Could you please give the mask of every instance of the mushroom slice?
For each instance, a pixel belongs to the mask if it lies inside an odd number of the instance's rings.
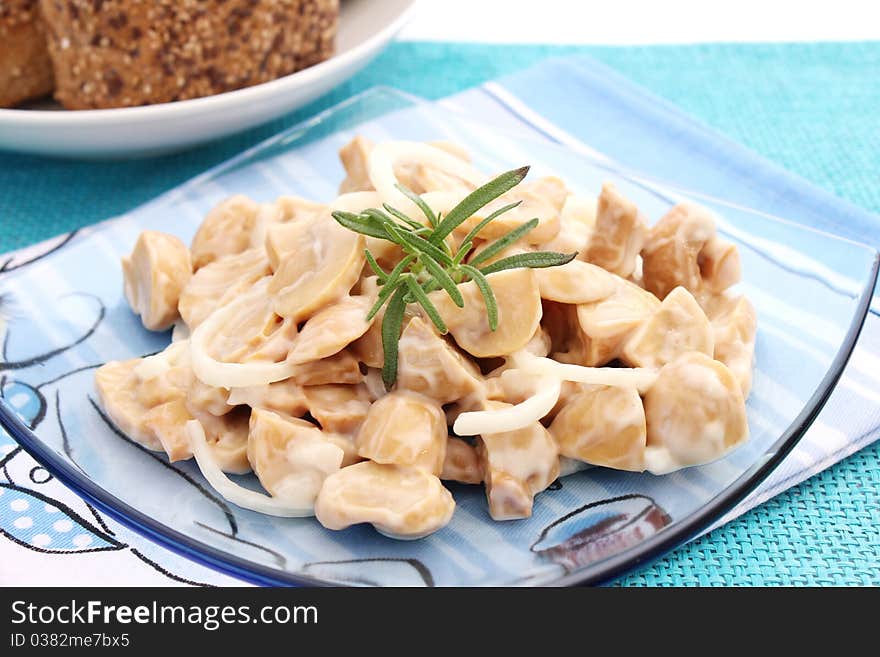
[[[716,460],[747,440],[749,434],[744,400],[739,383],[726,366],[704,354],[694,352],[685,354],[662,368],[654,385],[649,389],[644,398],[647,433],[646,466],[653,474],[664,474],[684,467],[706,463]]]
[[[458,349],[441,337],[426,321],[419,317],[413,317],[404,330],[399,341],[398,388],[423,394],[442,404],[453,402],[476,393],[482,389],[481,376],[477,367],[460,353]],[[381,358],[381,343],[379,347]]]
[[[231,405],[246,405],[254,409],[264,409],[296,417],[304,415],[308,410],[308,406],[303,387],[292,378],[264,385],[234,388],[230,389],[227,403]]]
[[[364,377],[361,371],[357,359],[349,350],[345,349],[329,357],[297,365],[292,376],[297,383],[304,386],[311,386],[329,384],[356,384],[362,382]]]
[[[707,291],[712,294],[719,294],[740,281],[741,277],[741,267],[738,249],[734,244],[717,237],[713,237],[706,242],[698,256],[698,263],[703,284]]]
[[[573,304],[591,303],[607,298],[615,292],[617,285],[614,276],[601,267],[579,260],[574,260],[562,266],[536,269],[534,274],[537,278],[542,299],[552,300],[560,303]]]
[[[155,231],[144,231],[140,235],[130,256],[123,257],[122,262],[125,295],[133,311],[140,316],[144,327],[150,330],[161,331],[170,328],[179,315],[177,307],[182,291],[192,276],[192,267],[188,248],[176,237]]]
[[[732,297],[725,295],[718,295],[709,299],[705,306],[710,320],[714,337],[714,358],[725,364],[739,383],[744,397],[748,397],[751,386],[757,324],[755,311],[751,303],[744,296]]]
[[[691,203],[682,203],[675,206],[653,226],[642,251],[643,265],[643,281],[646,289],[662,299],[676,287],[681,286],[696,294],[700,291],[702,279],[698,260],[699,254],[709,240],[715,237],[715,224],[710,212],[706,209]]]
[[[311,219],[328,211],[328,206],[296,196],[281,196],[273,204],[265,204],[258,217],[258,226],[252,238],[252,246],[265,246],[266,251],[272,270],[277,270],[282,260],[289,256],[294,255],[294,250],[297,245],[295,241],[292,245],[287,237],[290,231],[290,224],[298,221]]]
[[[597,202],[595,198],[569,194],[565,201],[560,214],[560,231],[551,241],[541,244],[541,250],[569,253],[575,252],[581,255],[586,249],[596,222]]]
[[[161,451],[163,446],[153,432],[144,425],[144,415],[150,410],[139,397],[140,378],[134,372],[143,359],[136,358],[124,361],[111,361],[100,367],[95,373],[95,386],[102,409],[121,432],[151,450]]]
[[[321,214],[311,218],[289,224],[296,234],[290,237],[293,256],[283,260],[271,280],[268,292],[275,298],[274,307],[277,313],[298,323],[312,315],[316,311],[347,294],[357,281],[364,263],[364,241],[362,236],[341,226],[328,214]]]
[[[372,404],[358,433],[355,441],[359,454],[378,463],[389,463],[422,468],[438,476],[442,470],[448,434],[445,416],[439,404],[433,400],[415,393],[400,390],[389,393]]]
[[[471,281],[458,286],[464,299],[464,307],[459,309],[445,291],[433,292],[429,295],[459,346],[472,355],[483,358],[508,355],[524,347],[536,332],[542,313],[540,293],[536,276],[532,269],[525,268],[504,271],[490,274],[487,278],[495,296],[498,308],[498,326],[494,332],[489,327],[485,302],[475,283]]]
[[[533,244],[542,244],[553,240],[561,230],[561,213],[569,193],[563,181],[555,177],[544,177],[532,182],[520,184],[483,208],[456,228],[457,234],[466,234],[491,213],[511,203],[519,201],[520,205],[500,215],[481,230],[479,234],[480,239],[491,240],[499,238],[534,218],[539,220],[539,224],[522,238],[522,243]],[[453,208],[441,202],[437,210],[447,212]]]
[[[534,495],[545,489],[557,478],[559,471],[558,449],[552,437],[540,423],[535,422],[524,428],[507,432],[481,435],[476,450],[481,462],[482,476],[485,483],[490,515],[494,520],[505,520],[526,518],[531,516]],[[499,402],[485,402],[486,410],[500,410],[510,405]]]
[[[641,324],[625,342],[620,356],[626,364],[635,367],[659,368],[687,352],[696,351],[712,357],[714,348],[713,330],[708,318],[692,294],[681,286],[671,291],[662,302],[658,310]]]
[[[340,470],[343,459],[343,450],[325,438],[322,431],[309,422],[294,418],[286,418],[267,410],[258,409],[253,411],[250,418],[247,457],[261,484],[272,496],[304,508],[313,506],[326,477]]]
[[[233,474],[244,474],[250,472],[251,468],[247,458],[248,434],[248,425],[251,409],[244,407],[236,408],[230,413],[221,417],[217,417],[210,414],[197,411],[191,407],[187,407],[193,418],[199,420],[203,427],[215,462],[222,471]]]
[[[567,400],[548,429],[558,445],[561,455],[591,464],[622,470],[640,472],[645,469],[644,457],[646,445],[646,429],[645,414],[641,399],[636,389],[626,387],[585,385],[580,387],[579,391]]]
[[[238,254],[225,256],[205,265],[194,274],[182,292],[179,305],[181,315],[190,329],[194,329],[206,319],[213,311],[226,305],[240,296],[260,280],[271,273],[265,252],[260,248],[247,250]]]
[[[221,416],[226,414],[233,410],[234,406],[228,403],[229,395],[229,390],[225,388],[219,387],[209,386],[203,383],[195,376],[190,376],[190,382],[187,392],[186,401],[188,405],[215,416]]]
[[[369,191],[374,189],[369,177],[368,167],[369,155],[374,145],[372,141],[358,134],[348,143],[339,150],[339,157],[347,175],[339,186],[339,194],[343,194],[361,191]]]
[[[449,480],[467,484],[482,484],[482,471],[480,461],[475,448],[460,438],[448,437],[445,458],[440,476],[441,480]]]
[[[327,358],[337,353],[365,334],[370,327],[372,320],[368,321],[366,317],[374,301],[372,296],[348,296],[313,315],[304,325],[288,357],[290,362],[298,365]]]
[[[323,526],[332,530],[340,530],[359,523],[370,523],[381,533],[392,538],[415,539],[429,535],[446,525],[451,519],[455,506],[452,496],[436,476],[421,468],[371,462],[366,461],[342,469],[326,478],[315,503],[315,515]]]
[[[221,202],[208,213],[195,235],[191,245],[193,270],[197,270],[225,256],[235,255],[252,247],[252,234],[255,228],[260,205],[246,196],[236,195]]]
[[[367,416],[370,405],[371,399],[365,385],[321,385],[304,387],[303,391],[309,413],[318,421],[324,430],[336,433],[347,434],[354,434],[363,423]]]
[[[636,206],[620,194],[613,183],[604,183],[598,201],[595,226],[583,255],[584,259],[622,277],[629,277],[636,268],[636,259],[645,241],[647,229]]]

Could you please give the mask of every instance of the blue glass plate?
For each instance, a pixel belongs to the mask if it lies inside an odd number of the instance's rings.
[[[30,262],[16,262],[0,276],[0,292],[15,309],[0,359],[0,421],[13,437],[56,477],[113,517],[183,555],[254,582],[272,584],[445,585],[533,585],[601,582],[675,547],[704,530],[753,490],[794,446],[821,409],[841,373],[863,323],[877,275],[877,253],[871,248],[668,186],[611,166],[606,160],[565,149],[535,134],[501,132],[461,115],[390,90],[378,89],[361,95],[279,135],[120,218],[54,242]],[[489,518],[482,487],[453,486],[457,512],[448,527],[421,541],[397,542],[361,525],[341,532],[326,531],[313,519],[277,519],[242,510],[216,496],[191,462],[170,464],[163,455],[149,452],[111,428],[94,401],[93,372],[103,362],[161,350],[171,338],[143,330],[123,299],[119,261],[146,227],[173,233],[188,242],[208,209],[230,194],[243,193],[263,202],[289,192],[317,199],[333,198],[343,173],[336,151],[357,132],[375,139],[452,140],[469,146],[477,165],[490,172],[530,163],[536,176],[555,172],[577,192],[595,194],[604,180],[612,180],[654,220],[682,197],[694,198],[723,216],[721,231],[740,246],[744,276],[740,289],[754,302],[759,318],[754,386],[748,405],[752,440],[722,461],[661,477],[597,468],[563,478],[537,497],[531,519],[500,523]]]

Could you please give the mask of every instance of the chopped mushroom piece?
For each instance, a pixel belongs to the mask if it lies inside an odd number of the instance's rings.
[[[274,272],[278,269],[284,258],[297,255],[294,249],[298,246],[295,239],[290,243],[288,236],[291,231],[290,224],[302,220],[313,220],[317,215],[328,212],[328,206],[295,196],[281,196],[272,204],[267,204],[261,213],[259,219],[261,234],[255,234],[253,238],[253,246],[264,245],[270,265]]]
[[[368,166],[369,154],[374,145],[372,141],[359,135],[354,138],[339,151],[339,157],[347,175],[338,188],[340,194],[362,191],[369,191],[374,189],[369,177]]]
[[[110,361],[96,370],[95,383],[101,407],[116,427],[129,437],[150,450],[159,451],[163,449],[162,444],[152,431],[144,425],[144,415],[150,410],[139,397],[140,378],[135,374],[136,367],[143,361],[139,358],[122,361]]]
[[[324,430],[336,433],[353,435],[363,423],[370,407],[371,399],[368,391],[364,385],[321,385],[302,388],[309,413],[318,421]]]
[[[441,337],[426,321],[419,317],[413,317],[401,335],[399,343],[399,352],[398,387],[426,395],[442,404],[453,402],[479,392],[482,388],[481,375],[476,366],[462,355],[456,347]]]
[[[370,405],[366,418],[356,437],[356,443],[359,455],[379,463],[391,463],[422,468],[436,475],[442,471],[447,443],[447,428],[445,416],[439,404],[424,396],[406,391],[393,391]]]
[[[251,409],[244,407],[236,408],[230,413],[221,417],[216,417],[207,413],[197,412],[192,407],[188,407],[191,418],[199,420],[204,430],[214,460],[219,468],[225,472],[235,474],[244,474],[250,472],[251,468],[247,458],[248,432],[248,425]],[[190,458],[192,454],[188,437],[185,437],[186,455],[181,458]]]
[[[552,437],[540,423],[536,422],[526,428],[508,432],[482,435],[476,449],[481,462],[482,477],[485,482],[490,514],[494,520],[505,520],[525,518],[531,516],[534,495],[545,489],[557,478],[559,471],[558,449]],[[499,402],[485,402],[486,410],[502,409],[510,405]]]
[[[753,306],[744,296],[733,297],[722,294],[709,299],[705,305],[712,327],[714,338],[714,358],[725,364],[739,383],[744,397],[748,397],[751,386],[757,324],[756,316]]]
[[[645,241],[647,229],[636,206],[620,194],[613,183],[604,183],[599,197],[595,226],[583,255],[584,259],[624,278],[629,277],[636,268],[636,259]]]
[[[440,476],[441,480],[448,480],[468,484],[482,484],[482,471],[480,461],[475,448],[460,438],[448,437],[445,458]]]
[[[570,194],[566,199],[560,214],[560,231],[553,239],[540,245],[541,250],[552,251],[564,253],[578,253],[582,259],[596,222],[597,202],[595,198]]]
[[[747,440],[749,433],[744,399],[739,383],[724,364],[700,353],[692,352],[684,355],[663,367],[656,382],[645,395],[644,404],[647,427],[647,442],[646,459],[647,469],[656,474],[663,474],[684,467],[706,463],[716,460]]]
[[[471,281],[458,286],[464,299],[464,307],[459,309],[445,291],[433,292],[429,295],[459,346],[472,355],[483,358],[501,356],[517,351],[526,345],[537,330],[542,314],[540,294],[536,276],[532,269],[525,268],[504,271],[488,275],[487,279],[494,292],[498,308],[498,326],[494,332],[489,327],[485,302],[475,283]]]
[[[363,381],[364,376],[361,372],[357,358],[349,350],[345,349],[329,357],[301,364],[294,368],[293,379],[302,386],[311,386],[329,384],[355,384]]]
[[[674,360],[679,356],[690,351],[696,351],[712,356],[714,349],[713,331],[708,318],[692,294],[682,287],[678,287],[669,293],[656,311],[637,328],[624,344],[621,357],[626,364],[635,367],[658,368]]]
[[[178,238],[156,231],[144,231],[140,235],[130,256],[123,257],[122,262],[125,295],[133,311],[140,316],[145,328],[156,331],[167,330],[178,318],[178,304],[182,291],[192,276],[192,268],[189,251]]]
[[[191,249],[193,269],[197,270],[225,256],[238,254],[252,247],[251,237],[257,223],[257,216],[261,206],[244,195],[237,195],[223,201],[211,210],[204,219],[192,241]]]
[[[676,287],[683,286],[695,295],[700,292],[702,281],[699,263],[699,255],[705,244],[715,236],[715,224],[710,212],[706,209],[691,203],[682,203],[675,206],[652,227],[642,252],[643,264],[643,281],[646,289],[662,299]]]
[[[712,294],[719,294],[740,281],[741,277],[741,267],[738,248],[733,244],[716,236],[707,241],[698,256],[698,263],[703,284],[707,291]]]
[[[366,461],[342,469],[326,479],[315,503],[315,514],[320,523],[328,529],[340,530],[359,523],[370,523],[382,534],[399,539],[417,539],[432,533],[446,525],[451,519],[455,506],[452,496],[436,476],[421,468],[377,463]]]
[[[365,334],[369,328],[372,320],[368,321],[366,317],[374,301],[372,296],[348,296],[314,314],[304,325],[287,359],[292,363],[303,364],[327,358],[334,355]]]
[[[644,457],[646,442],[646,425],[643,405],[638,393],[634,388],[584,385],[564,403],[549,428],[563,456],[579,460],[590,464],[637,472],[645,470]]]
[[[195,408],[216,416],[222,416],[232,411],[234,407],[228,403],[229,395],[229,390],[221,387],[209,386],[203,383],[195,376],[191,376],[186,398],[187,404]]]
[[[258,281],[271,273],[265,253],[261,248],[247,250],[237,254],[224,256],[204,266],[194,274],[180,295],[179,309],[182,317],[190,329],[194,329],[200,324],[215,310],[226,305],[246,292]]]
[[[274,497],[306,507],[313,506],[326,478],[340,470],[344,454],[342,449],[325,438],[322,431],[309,422],[294,418],[286,418],[270,411],[257,409],[253,411],[250,419],[247,457],[262,486]]]
[[[246,405],[254,409],[264,409],[296,417],[304,415],[308,410],[307,403],[303,387],[292,378],[273,383],[255,386],[235,388],[230,389],[227,403],[231,405]]]
[[[535,270],[542,299],[550,300],[568,304],[580,304],[596,302],[611,296],[616,290],[617,284],[614,276],[601,267],[579,260],[573,260],[565,265]]]
[[[362,236],[341,226],[329,215],[320,214],[314,217],[289,224],[297,232],[290,238],[291,250],[297,255],[283,260],[271,280],[269,291],[274,300],[275,311],[283,317],[299,322],[348,293],[357,281],[364,264],[364,241]]]

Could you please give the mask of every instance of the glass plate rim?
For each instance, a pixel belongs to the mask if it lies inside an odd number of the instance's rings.
[[[873,253],[871,270],[863,288],[858,294],[855,311],[840,346],[825,374],[799,414],[773,444],[769,446],[755,463],[705,504],[673,524],[669,528],[630,548],[597,562],[596,567],[576,570],[549,582],[549,586],[593,585],[605,583],[656,559],[692,539],[744,499],[778,466],[804,435],[826,403],[852,354],[870,308],[880,269],[880,252],[866,244],[702,194],[662,183],[659,179],[623,168],[615,172],[637,183],[653,183],[713,202],[758,214],[798,229],[819,233],[860,246]],[[64,484],[126,527],[193,561],[253,584],[263,585],[328,586],[335,583],[316,578],[261,565],[209,545],[171,528],[139,511],[109,492],[65,462],[30,429],[4,400],[0,397],[0,424],[24,450]],[[336,114],[375,95],[392,95],[416,104],[432,104],[423,99],[387,86],[372,87],[276,134],[128,212],[159,202],[164,198],[236,166],[263,150],[330,119]],[[474,121],[467,114],[440,107],[464,119]],[[587,154],[579,153],[584,158],[599,161]],[[0,467],[7,461],[7,456],[0,460]]]

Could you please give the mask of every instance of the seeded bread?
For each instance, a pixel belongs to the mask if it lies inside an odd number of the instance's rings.
[[[325,60],[332,54],[338,20],[339,0],[39,0],[47,27],[49,49],[55,69],[56,99],[69,109],[113,108],[168,102],[206,96],[266,82]]]
[[[46,47],[43,25],[39,17],[38,0],[0,0],[0,107],[11,107],[27,100],[41,97],[51,92],[53,87],[53,79],[50,59]]]

